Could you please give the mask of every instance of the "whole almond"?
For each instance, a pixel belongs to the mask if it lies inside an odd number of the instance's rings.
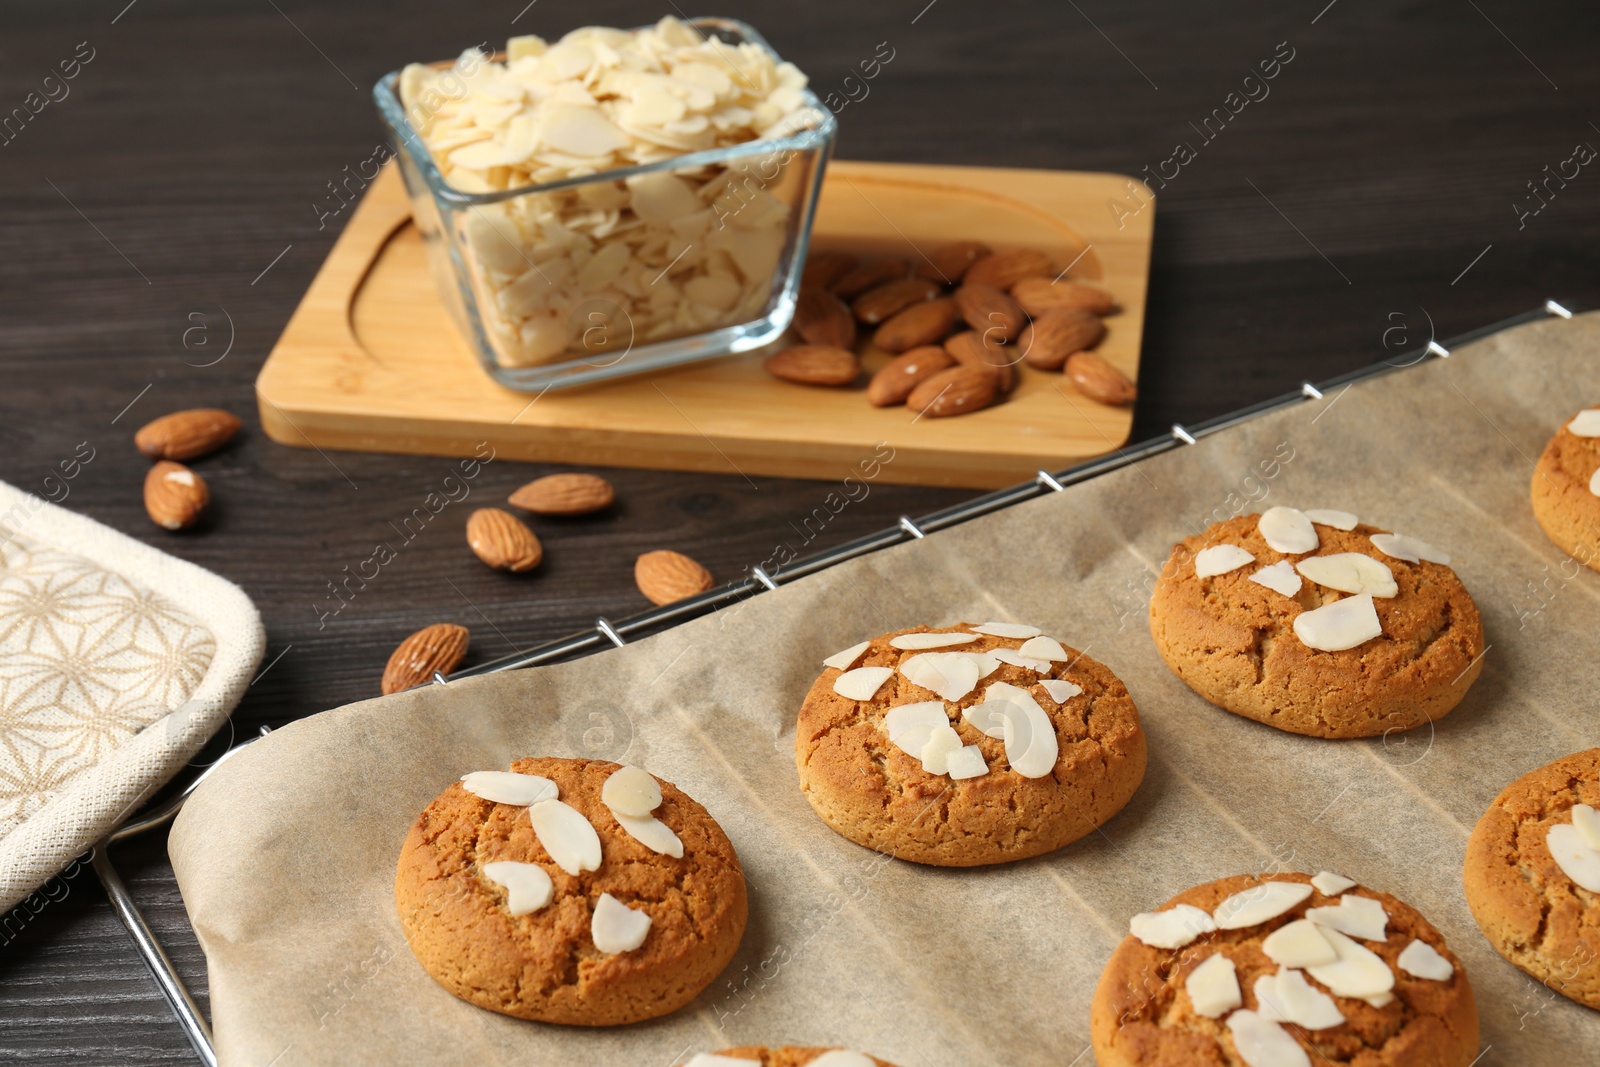
[[[640,591],[655,605],[664,605],[710,590],[713,585],[713,578],[709,571],[688,556],[669,550],[658,550],[639,555],[635,565],[635,580]]]
[[[159,526],[168,530],[186,529],[197,523],[210,500],[208,487],[200,476],[180,463],[164,460],[152,465],[146,476],[143,489],[145,507],[150,518]]]
[[[995,377],[997,388],[1002,392],[1008,392],[1014,387],[1016,379],[1015,364],[1020,357],[1020,351],[1016,346],[999,344],[976,331],[966,331],[948,338],[944,345],[946,351],[960,364],[986,371]]]
[[[906,400],[907,407],[932,417],[940,417],[964,414],[979,410],[993,402],[997,394],[995,375],[978,368],[958,365],[946,369],[924,380],[916,386]]]
[[[823,386],[842,386],[852,384],[859,376],[861,368],[858,357],[850,350],[827,345],[807,344],[794,346],[780,351],[768,357],[763,365],[767,372],[778,378],[800,384]]]
[[[137,450],[150,458],[182,461],[202,457],[218,449],[235,435],[242,425],[240,420],[229,412],[219,409],[190,409],[172,413],[150,422],[137,431],[134,439]]]
[[[868,402],[877,407],[891,406],[903,402],[922,381],[955,364],[954,358],[940,346],[922,346],[908,351],[896,357],[874,374],[867,388],[866,395]]]
[[[1065,374],[1085,397],[1100,403],[1110,405],[1122,405],[1133,402],[1137,393],[1134,382],[1096,353],[1090,352],[1076,352],[1066,360]]]
[[[381,693],[388,695],[431,682],[435,672],[447,675],[461,663],[468,649],[469,632],[465,627],[447,623],[437,623],[416,631],[401,642],[388,659],[380,684]]]
[[[803,288],[798,295],[793,322],[796,332],[808,343],[848,349],[855,344],[857,333],[856,323],[849,307],[829,290],[819,287]]]
[[[875,346],[886,352],[899,353],[918,347],[939,343],[947,336],[957,321],[957,308],[950,298],[939,298],[907,307],[883,322],[874,333],[872,340]]]
[[[868,325],[877,325],[902,310],[915,304],[931,300],[940,295],[942,290],[938,284],[922,278],[907,277],[893,280],[868,290],[855,298],[851,305],[851,310],[859,321]]]
[[[986,245],[975,241],[964,241],[945,245],[928,254],[916,268],[917,275],[944,285],[954,285],[961,281],[972,265],[980,259],[990,255],[992,250]]]
[[[1066,309],[1048,313],[1034,319],[1024,331],[1017,344],[1023,357],[1030,365],[1046,370],[1059,370],[1070,355],[1093,347],[1101,341],[1106,333],[1105,326],[1098,317],[1083,309]]]
[[[813,249],[808,254],[802,272],[802,288],[812,288],[829,289],[841,278],[860,263],[859,256],[847,253],[834,251],[819,251]]]
[[[905,277],[910,274],[910,265],[907,260],[897,257],[883,257],[862,261],[834,282],[831,288],[842,299],[848,301],[868,290],[889,281]]]
[[[522,522],[510,513],[498,508],[479,508],[469,516],[466,527],[467,540],[473,552],[484,563],[494,569],[518,573],[529,571],[538,565],[542,558],[542,546],[531,530]]]
[[[609,482],[597,475],[586,473],[559,473],[546,476],[530,482],[513,492],[507,500],[511,505],[537,514],[556,516],[574,516],[592,513],[610,506],[615,500],[615,491]]]
[[[962,280],[967,284],[987,284],[1003,290],[1008,290],[1021,279],[1034,276],[1054,276],[1054,267],[1049,257],[1035,250],[1022,249],[1011,251],[994,253],[974,263]]]
[[[1020,305],[1000,289],[980,283],[966,283],[954,291],[953,298],[963,318],[969,326],[993,340],[1012,341],[1027,323],[1027,316]]]
[[[1115,299],[1105,290],[1081,283],[1062,281],[1054,282],[1048,278],[1035,276],[1021,279],[1012,286],[1010,294],[1030,316],[1037,317],[1059,310],[1079,309],[1103,316],[1115,311]]]

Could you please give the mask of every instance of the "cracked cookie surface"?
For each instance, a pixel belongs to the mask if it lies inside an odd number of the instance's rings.
[[[890,742],[883,717],[891,707],[941,698],[896,671],[869,701],[852,700],[833,691],[841,670],[827,667],[811,688],[800,711],[795,742],[796,761],[802,793],[823,821],[847,839],[898,858],[939,866],[976,866],[1022,859],[1053,851],[1092,832],[1124,806],[1142,781],[1146,765],[1146,742],[1137,711],[1125,686],[1108,667],[1064,645],[1068,658],[1043,673],[1005,663],[958,701],[945,701],[945,712],[964,745],[978,745],[989,769],[980,776],[958,780],[925,771],[921,762]],[[983,702],[987,687],[999,681],[1029,690],[1054,727],[1059,751],[1052,771],[1041,778],[1027,778],[1009,767],[1003,740],[986,736],[963,718],[962,710]],[[906,633],[969,631],[963,624],[933,631],[922,626],[874,638],[853,666],[896,667],[920,651],[893,648],[889,640]],[[958,651],[1016,650],[1023,640],[981,635]],[[1044,678],[1074,682],[1083,692],[1058,703],[1036,684]]]
[[[736,950],[748,917],[744,877],[731,843],[704,807],[668,782],[658,779],[663,801],[654,814],[683,841],[682,859],[656,853],[626,833],[601,800],[602,785],[619,765],[596,759],[524,758],[511,763],[511,771],[545,777],[559,785],[561,801],[583,813],[600,837],[603,857],[597,870],[570,875],[556,865],[535,834],[525,807],[484,800],[454,782],[419,815],[401,850],[395,884],[397,911],[409,945],[424,969],[449,992],[480,1007],[525,1019],[594,1026],[633,1022],[669,1013],[689,1002],[724,969]],[[631,951],[607,955],[593,945],[590,915],[603,892],[651,916],[645,943]],[[551,877],[554,892],[547,906],[515,917],[506,907],[507,890],[482,874],[482,864],[506,860],[537,864]]]
[[[1522,776],[1502,791],[1476,825],[1469,840],[1462,876],[1468,906],[1487,940],[1503,957],[1553,990],[1591,1008],[1600,1009],[1600,895],[1576,885],[1556,863],[1545,841],[1551,825],[1571,822],[1571,808],[1579,803],[1600,807],[1600,747],[1572,754]]]
[[[1600,438],[1578,436],[1569,429],[1570,417],[1548,443],[1537,464],[1532,479],[1530,493],[1534,516],[1551,541],[1574,559],[1593,569],[1600,570],[1600,497],[1590,490],[1590,481],[1600,467]]]
[[[1244,1010],[1261,1010],[1254,988],[1258,977],[1278,973],[1279,967],[1261,947],[1267,936],[1316,907],[1336,906],[1340,899],[1314,890],[1308,899],[1272,919],[1241,929],[1212,931],[1179,949],[1154,948],[1129,935],[1121,942],[1104,969],[1091,1006],[1091,1039],[1099,1067],[1246,1067],[1224,1018],[1209,1018],[1196,1011],[1185,988],[1188,977],[1204,960],[1221,953],[1234,963]],[[1393,1000],[1381,1008],[1349,996],[1333,998],[1345,1022],[1322,1030],[1285,1027],[1317,1067],[1468,1067],[1478,1054],[1479,1024],[1474,998],[1465,971],[1438,931],[1417,911],[1395,897],[1357,885],[1343,892],[1379,900],[1388,916],[1387,940],[1361,942],[1388,964],[1395,977]],[[1185,890],[1161,906],[1161,911],[1185,903],[1211,913],[1226,898],[1267,881],[1311,883],[1302,873],[1228,877]],[[1401,953],[1413,939],[1423,941],[1451,963],[1454,973],[1444,981],[1416,977],[1396,966]]]
[[[1316,525],[1320,544],[1314,552],[1287,554],[1271,548],[1257,529],[1258,514],[1224,521],[1176,544],[1159,577],[1150,605],[1150,629],[1162,659],[1196,694],[1227,711],[1294,733],[1329,738],[1369,737],[1410,729],[1444,716],[1459,703],[1480,671],[1485,639],[1478,609],[1450,567],[1430,562],[1411,563],[1382,554],[1369,540],[1380,528],[1363,524],[1349,531]],[[1384,563],[1393,574],[1399,594],[1373,600],[1383,634],[1348,650],[1330,652],[1309,648],[1294,634],[1296,616],[1347,596],[1305,578],[1295,596],[1287,596],[1250,580],[1248,576],[1271,564],[1345,552],[1361,553]],[[1200,549],[1231,543],[1255,556],[1255,562],[1217,576],[1197,578],[1193,561]]]

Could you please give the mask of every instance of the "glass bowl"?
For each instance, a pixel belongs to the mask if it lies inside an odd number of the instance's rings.
[[[822,178],[837,130],[835,118],[808,89],[800,91],[809,124],[792,133],[572,178],[489,192],[468,192],[450,185],[405,115],[397,70],[380,79],[373,96],[394,143],[413,214],[443,301],[487,372],[508,389],[530,392],[584,385],[754,349],[775,340],[790,324]],[[703,17],[686,20],[701,33],[727,43],[754,45],[781,61],[760,35],[737,19]],[[623,241],[629,221],[650,225],[658,239],[632,245]],[[577,218],[588,228],[574,237]]]

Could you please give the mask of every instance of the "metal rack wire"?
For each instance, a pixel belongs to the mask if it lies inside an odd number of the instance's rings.
[[[1169,432],[1058,472],[1038,471],[1032,479],[914,519],[902,516],[896,525],[795,560],[772,574],[754,565],[743,578],[702,594],[618,620],[597,619],[591,627],[523,652],[463,669],[448,677],[435,673],[434,684],[549,663],[603,651],[782,586],[845,561],[937,532],[1175,449],[1270,412],[1317,399],[1358,382],[1400,371],[1433,359],[1448,358],[1455,348],[1516,326],[1553,317],[1570,319],[1574,312],[1552,299],[1541,307],[1441,342],[1436,341],[1319,383],[1304,382],[1301,388],[1190,426],[1174,424]],[[106,846],[166,825],[200,783],[244,745],[232,747],[168,801],[116,829],[95,847],[92,865],[115,909],[202,1063],[214,1067],[217,1063],[209,1024],[109,860]]]

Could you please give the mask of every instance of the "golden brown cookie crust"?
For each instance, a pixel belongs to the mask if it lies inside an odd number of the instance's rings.
[[[1574,559],[1593,569],[1600,570],[1600,498],[1589,490],[1590,479],[1600,467],[1600,438],[1581,437],[1568,430],[1568,418],[1549,442],[1536,465],[1531,485],[1531,501],[1534,516],[1552,542]]]
[[[828,667],[813,685],[800,710],[795,747],[801,789],[825,823],[851,841],[902,859],[942,866],[974,866],[1017,860],[1046,853],[1087,835],[1123,807],[1143,780],[1147,749],[1137,710],[1123,683],[1104,665],[1068,647],[1069,662],[1055,663],[1047,675],[1005,663],[959,702],[945,702],[953,726],[966,745],[978,744],[991,770],[981,776],[960,781],[923,771],[921,763],[891,743],[881,721],[889,707],[940,698],[896,672],[871,701],[857,703],[832,691],[840,670]],[[987,685],[1004,681],[1030,690],[1055,726],[1060,754],[1051,775],[1031,780],[1010,769],[1001,740],[987,737],[962,719],[960,710],[983,701]],[[888,642],[897,635],[929,630],[921,627],[876,637],[854,666],[894,666],[922,650],[896,650]],[[1084,692],[1059,705],[1033,683],[1045,678],[1069,679]],[[1016,649],[1023,641],[980,635],[976,641],[940,651],[985,651],[997,648]],[[967,624],[940,629],[967,632]]]
[[[1269,547],[1257,528],[1258,514],[1223,521],[1176,544],[1159,578],[1150,605],[1150,628],[1161,658],[1195,693],[1230,712],[1294,733],[1329,738],[1369,737],[1412,728],[1441,718],[1458,704],[1480,671],[1484,637],[1479,611],[1451,568],[1430,562],[1410,563],[1381,554],[1368,539],[1381,529],[1363,524],[1348,532],[1318,524],[1319,548],[1313,553],[1286,555]],[[1346,596],[1305,579],[1297,596],[1287,597],[1249,580],[1249,575],[1274,562],[1355,551],[1383,561],[1393,573],[1399,595],[1374,601],[1384,633],[1352,649],[1332,653],[1308,648],[1291,630],[1299,613]],[[1192,562],[1200,549],[1221,544],[1239,545],[1257,561],[1221,575],[1198,579]]]
[[[450,992],[482,1008],[526,1019],[590,1026],[615,1025],[661,1016],[689,1003],[724,968],[735,952],[747,921],[747,895],[742,871],[729,839],[702,806],[669,783],[658,779],[664,801],[654,814],[676,832],[685,849],[681,859],[655,853],[628,835],[601,801],[601,786],[618,765],[599,760],[527,758],[514,761],[511,771],[542,776],[558,783],[561,800],[586,815],[603,842],[600,869],[573,877],[555,865],[535,835],[525,808],[483,800],[455,782],[420,814],[401,851],[395,885],[398,914],[411,949],[427,972]],[[602,892],[649,913],[653,923],[641,948],[609,956],[593,946],[589,915]],[[502,860],[537,863],[555,884],[551,902],[539,911],[513,917],[505,906],[506,890],[480,874],[480,864]]]
[[[832,1049],[823,1047],[809,1047],[787,1046],[781,1047],[742,1046],[721,1051],[716,1055],[759,1061],[762,1067],[802,1067]],[[868,1056],[879,1067],[896,1067],[887,1061]]]
[[[1280,969],[1260,948],[1269,933],[1304,915],[1306,908],[1336,905],[1339,899],[1314,890],[1311,898],[1271,921],[1241,930],[1218,930],[1176,950],[1153,948],[1130,936],[1121,941],[1103,972],[1091,1006],[1091,1040],[1100,1067],[1243,1067],[1224,1018],[1210,1019],[1194,1012],[1184,986],[1191,971],[1207,958],[1221,950],[1234,962],[1245,1009],[1257,1009],[1253,983],[1261,974],[1275,974]],[[1357,886],[1345,891],[1381,901],[1390,919],[1385,943],[1359,942],[1385,960],[1395,974],[1394,1001],[1379,1009],[1360,999],[1333,997],[1346,1022],[1336,1027],[1314,1031],[1284,1026],[1308,1052],[1313,1063],[1369,1067],[1468,1067],[1478,1054],[1479,1023],[1474,998],[1464,969],[1436,929],[1410,906],[1387,894]],[[1210,912],[1227,897],[1265,881],[1311,882],[1306,874],[1288,873],[1224,878],[1179,893],[1158,910],[1184,903]],[[1455,973],[1445,981],[1417,978],[1398,968],[1396,958],[1413,939],[1423,940],[1452,964]]]
[[[1469,840],[1462,876],[1468,906],[1489,943],[1506,959],[1555,991],[1589,1007],[1600,1010],[1600,896],[1574,884],[1555,862],[1545,841],[1550,825],[1571,822],[1571,808],[1580,802],[1600,808],[1600,747],[1569,755],[1520,777],[1501,792],[1477,824]]]

